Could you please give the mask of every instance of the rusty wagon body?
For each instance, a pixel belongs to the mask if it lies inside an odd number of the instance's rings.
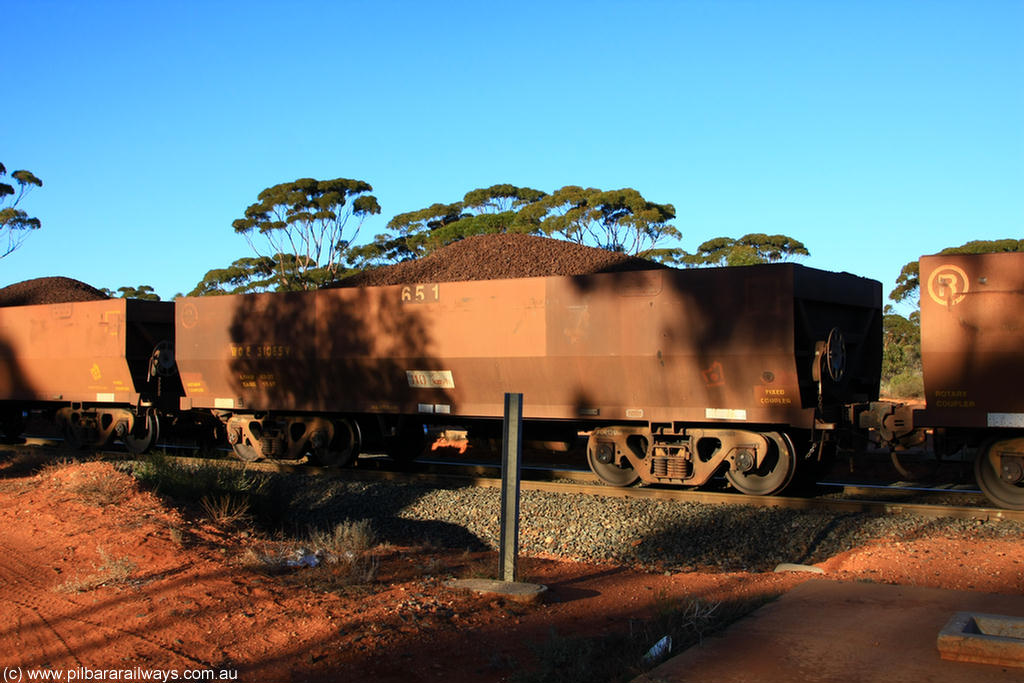
[[[43,409],[55,412],[68,439],[77,444],[102,444],[117,436],[133,450],[145,450],[156,436],[157,410],[175,408],[181,392],[173,362],[174,303],[116,299],[36,305],[0,307],[0,392],[5,434],[19,433],[18,423],[26,409]]]
[[[1024,380],[1024,253],[1007,253],[925,256],[920,259],[921,345],[926,408],[914,413],[914,426],[940,430],[949,441],[979,448],[975,464],[976,480],[989,498],[1005,507],[1024,509]]]
[[[826,428],[845,403],[876,399],[881,356],[880,284],[867,279],[786,264],[725,269],[655,270],[576,276],[411,284],[398,286],[326,289],[315,292],[190,298],[177,301],[177,359],[185,391],[182,408],[211,410],[222,420],[237,454],[244,458],[312,456],[323,463],[347,460],[369,434],[409,433],[402,425],[449,424],[501,418],[504,392],[524,393],[524,417],[532,425],[591,430],[590,464],[613,484],[629,479],[699,484],[724,465],[750,488],[779,463],[788,474],[770,487],[788,482],[795,456],[790,432]]]

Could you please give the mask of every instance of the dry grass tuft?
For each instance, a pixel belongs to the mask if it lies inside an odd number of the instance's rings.
[[[310,533],[310,542],[314,549],[323,551],[327,557],[336,557],[353,553],[363,553],[374,547],[377,541],[376,535],[369,521],[364,519],[359,521],[338,523],[330,532],[314,531]]]
[[[136,564],[126,558],[111,558],[103,548],[96,548],[102,563],[96,567],[97,572],[85,577],[67,581],[56,588],[58,592],[73,593],[86,592],[104,586],[123,584],[128,581],[136,569]]]
[[[370,584],[376,579],[380,565],[380,558],[375,554],[376,534],[367,519],[354,522],[340,523],[329,531],[312,531],[305,543],[297,548],[293,543],[271,552],[259,552],[250,548],[242,558],[242,564],[257,570],[286,574],[286,580],[290,583],[325,592],[344,591],[352,587]]]
[[[229,494],[224,494],[220,496],[204,496],[200,502],[202,508],[207,517],[215,524],[222,527],[229,527],[249,519],[250,504],[246,497]]]
[[[129,499],[137,491],[132,478],[105,465],[98,468],[85,468],[73,467],[81,463],[62,459],[45,465],[39,471],[40,478],[76,496],[86,503],[99,506],[118,505]]]
[[[99,506],[116,505],[122,503],[132,495],[133,489],[130,482],[121,476],[108,477],[98,473],[92,473],[81,478],[79,482],[71,484],[68,489],[77,495],[85,502]]]

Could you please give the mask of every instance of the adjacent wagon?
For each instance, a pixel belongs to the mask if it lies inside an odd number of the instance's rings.
[[[920,260],[922,364],[927,409],[914,413],[914,426],[935,430],[949,443],[978,448],[974,471],[979,485],[989,498],[1005,507],[1024,510],[1024,378],[1024,253],[996,253],[992,254],[924,256]]]
[[[173,355],[174,329],[174,303],[116,299],[35,305],[0,307],[0,409],[5,433],[9,438],[20,434],[28,410],[39,410],[55,414],[67,440],[74,445],[101,445],[115,438],[123,441],[130,450],[143,451],[157,438],[161,411],[177,409],[181,388],[177,378]]]

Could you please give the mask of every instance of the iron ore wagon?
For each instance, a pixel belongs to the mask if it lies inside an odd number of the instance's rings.
[[[5,434],[11,439],[21,433],[27,411],[35,410],[54,414],[66,440],[73,446],[99,446],[118,438],[133,452],[142,452],[151,446],[158,436],[160,415],[177,409],[181,390],[174,362],[174,303],[119,299],[104,299],[35,305],[0,307],[0,410]]]
[[[238,458],[309,458],[321,464],[346,464],[369,442],[398,452],[428,424],[468,425],[471,430],[489,430],[502,415],[504,392],[524,393],[525,431],[548,438],[573,438],[578,430],[589,431],[588,460],[593,470],[608,483],[625,486],[637,481],[700,486],[722,469],[735,487],[750,494],[769,494],[786,487],[810,446],[827,438],[843,416],[845,404],[877,400],[881,356],[881,295],[878,281],[787,264],[731,268],[682,270],[663,269],[586,275],[325,289],[314,292],[187,298],[176,301],[177,361],[184,387],[183,410],[206,410],[220,421]]]
[[[1024,376],[1024,253],[996,253],[992,254],[927,256],[920,258],[922,360],[926,409],[913,412],[914,427],[935,430],[950,448],[976,447],[975,476],[980,487],[991,500],[1004,507],[1024,510]]]

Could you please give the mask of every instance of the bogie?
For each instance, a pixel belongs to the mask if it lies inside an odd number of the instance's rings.
[[[361,442],[359,426],[355,421],[348,418],[331,418],[316,416],[236,414],[222,417],[228,441],[236,457],[244,461],[270,460],[296,462],[306,458],[309,463],[325,467],[342,467],[352,464],[359,453]]]
[[[628,425],[597,428],[590,436],[587,449],[588,463],[596,475],[604,482],[616,486],[628,486],[639,480],[645,483],[693,486],[705,485],[717,474],[724,471],[727,479],[737,490],[750,495],[769,495],[782,491],[795,477],[797,458],[791,438],[775,430],[760,431],[676,425],[658,425],[653,428]]]

